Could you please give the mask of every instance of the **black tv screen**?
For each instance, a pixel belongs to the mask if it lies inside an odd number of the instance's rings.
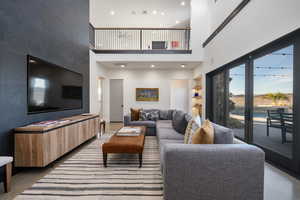
[[[56,111],[64,110],[77,109],[82,109],[82,98],[83,78],[81,74],[68,70],[64,68],[39,59],[32,56],[28,56],[27,60],[28,72],[28,86],[27,90],[28,94],[28,114],[36,113]]]

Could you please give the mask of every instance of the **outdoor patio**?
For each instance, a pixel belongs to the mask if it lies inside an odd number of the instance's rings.
[[[260,146],[264,147],[282,155],[289,158],[292,158],[292,135],[291,133],[287,133],[286,137],[288,142],[283,144],[282,145],[281,129],[277,128],[270,128],[270,133],[268,137],[267,134],[267,127],[265,122],[262,122],[254,121],[253,132],[253,139],[254,143]],[[244,130],[240,129],[234,129],[234,133],[236,137],[243,138],[244,138]]]

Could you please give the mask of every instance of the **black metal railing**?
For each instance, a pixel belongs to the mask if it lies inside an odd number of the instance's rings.
[[[91,45],[94,51],[101,53],[116,53],[129,52],[131,51],[135,53],[141,52],[145,53],[162,52],[174,52],[189,53],[191,52],[190,45],[190,28],[95,28],[92,26],[90,26],[90,36],[93,39],[90,39]]]

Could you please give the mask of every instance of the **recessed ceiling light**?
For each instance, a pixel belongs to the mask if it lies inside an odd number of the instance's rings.
[[[125,65],[123,64],[120,65],[121,68],[125,68]]]
[[[165,14],[165,12],[161,12],[161,15],[164,16]]]
[[[115,15],[115,11],[111,10],[113,11],[110,11],[110,15]]]
[[[184,68],[185,68],[185,64],[181,64],[181,67]]]
[[[178,20],[176,20],[175,23],[178,24],[181,22]]]
[[[154,9],[152,12],[153,15],[156,15],[157,13],[156,9],[155,11]]]
[[[149,67],[154,68],[156,66],[153,64]]]
[[[183,1],[179,4],[182,6],[185,6],[186,5],[185,1]]]

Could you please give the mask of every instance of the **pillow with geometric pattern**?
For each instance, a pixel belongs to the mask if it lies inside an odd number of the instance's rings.
[[[184,144],[191,144],[192,141],[192,137],[195,133],[200,127],[199,126],[195,120],[190,120],[187,126],[184,137]]]
[[[157,110],[153,111],[141,110],[140,113],[140,119],[138,120],[143,121],[157,121],[159,118],[159,111]]]

